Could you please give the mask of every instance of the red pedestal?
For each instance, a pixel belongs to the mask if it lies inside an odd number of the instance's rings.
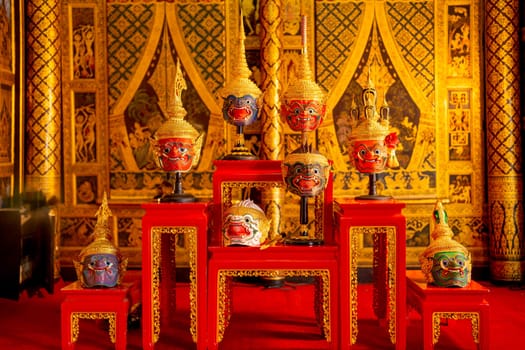
[[[306,277],[313,277],[316,281],[316,295],[319,299],[313,307],[317,306],[316,312],[318,322],[321,326],[320,332],[331,345],[332,349],[339,350],[338,341],[338,317],[339,313],[338,294],[338,273],[337,246],[317,246],[313,247],[295,246],[275,246],[265,250],[249,247],[209,247],[210,255],[208,277],[208,328],[209,334],[208,349],[217,349],[228,323],[230,312],[230,296],[229,285],[232,277],[261,277],[265,278]]]
[[[169,308],[165,299],[170,297],[170,286],[174,287],[175,281],[170,279],[174,276],[168,270],[163,276],[163,286],[169,286],[161,290],[159,271],[161,267],[169,267],[166,261],[166,245],[162,246],[162,238],[171,235],[186,234],[188,241],[190,276],[190,331],[198,349],[206,349],[207,336],[206,331],[206,278],[207,234],[208,220],[207,211],[208,203],[200,202],[188,202],[186,203],[147,203],[142,205],[146,212],[142,219],[142,274],[143,316],[142,320],[143,332],[143,349],[153,349],[155,344],[159,340],[161,329],[161,302],[163,312],[167,312]]]
[[[217,349],[228,324],[230,313],[230,282],[233,277],[261,277],[267,279],[276,279],[290,277],[312,277],[316,282],[316,303],[310,307],[317,307],[316,312],[321,327],[320,331],[334,350],[339,350],[338,341],[339,303],[339,271],[338,248],[335,244],[334,233],[332,189],[331,176],[323,196],[322,219],[316,222],[323,234],[324,245],[312,246],[289,246],[277,245],[262,250],[258,247],[223,247],[221,227],[224,212],[233,202],[232,193],[240,188],[262,188],[262,191],[279,187],[286,191],[282,178],[281,161],[263,160],[254,161],[215,161],[216,170],[213,179],[214,192],[213,196],[215,225],[210,233],[210,243],[208,249],[208,349]]]
[[[79,323],[79,319],[107,319],[109,322],[109,336],[112,343],[115,343],[116,350],[125,350],[127,343],[127,320],[129,308],[129,293],[132,283],[125,283],[113,288],[82,288],[79,282],[77,281],[61,289],[61,293],[66,297],[61,305],[61,327],[62,349],[74,349],[74,344],[77,340],[80,332]]]
[[[461,288],[449,288],[432,286],[427,284],[421,271],[416,270],[406,272],[407,280],[407,302],[409,306],[414,308],[422,317],[423,323],[423,335],[424,349],[427,350],[433,349],[435,344],[438,342],[440,334],[440,325],[442,319],[470,319],[472,327],[472,336],[479,349],[489,349],[489,304],[486,298],[491,291],[473,280],[468,286]]]
[[[406,222],[402,210],[406,204],[391,200],[355,200],[341,203],[340,208],[336,216],[339,226],[339,233],[341,288],[340,299],[341,325],[341,349],[347,349],[356,343],[358,334],[357,295],[357,286],[358,282],[357,267],[359,252],[362,247],[358,238],[371,235],[373,254],[374,292],[374,310],[377,317],[381,320],[386,320],[390,339],[397,349],[406,349],[406,278],[405,274],[406,264]]]

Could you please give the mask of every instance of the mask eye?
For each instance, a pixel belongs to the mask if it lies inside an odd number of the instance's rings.
[[[170,153],[171,151],[171,147],[166,146],[165,148],[164,146],[163,153]]]
[[[381,154],[381,150],[379,149],[375,149],[374,152],[375,155],[380,155]]]
[[[449,263],[450,263],[448,258],[445,258],[440,261],[441,268],[442,267],[444,269],[448,269]]]
[[[465,260],[464,258],[460,256],[456,256],[455,261],[456,259],[456,264],[461,267],[464,267],[465,265]]]
[[[366,150],[360,150],[359,153],[361,156],[365,156],[366,154]]]

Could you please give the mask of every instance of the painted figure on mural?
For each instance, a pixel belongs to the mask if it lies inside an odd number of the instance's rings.
[[[452,238],[454,234],[448,224],[448,216],[441,202],[437,201],[433,213],[435,227],[431,235],[432,240],[430,244],[420,256],[421,269],[426,278],[427,282],[440,287],[465,287],[470,283],[471,277],[471,256],[468,249]]]
[[[95,74],[94,38],[94,29],[92,25],[80,25],[73,31],[73,60],[74,64],[73,69],[75,78],[84,79],[93,78]]]
[[[225,246],[247,246],[258,247],[265,242],[268,237],[270,226],[270,222],[266,216],[265,212],[256,204],[252,200],[247,199],[233,205],[226,210],[224,214],[222,227],[224,242]]]
[[[154,170],[158,167],[155,162],[154,141],[154,135],[161,126],[167,119],[160,108],[158,96],[151,85],[145,83],[140,86],[125,112],[126,128],[128,132],[129,146],[136,164],[139,169],[144,170]],[[125,143],[124,145],[116,145],[111,152],[116,152],[119,147],[126,147]]]

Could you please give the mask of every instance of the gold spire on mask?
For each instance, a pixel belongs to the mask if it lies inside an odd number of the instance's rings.
[[[379,114],[376,106],[377,100],[377,92],[370,76],[370,69],[369,72],[368,85],[364,90],[363,88],[362,96],[364,108],[364,113],[360,117],[358,112],[351,114],[356,115],[360,118],[357,125],[352,132],[350,136],[350,141],[357,140],[383,140],[389,132],[389,108],[386,102],[386,98],[385,97],[383,106],[379,110]]]
[[[301,58],[298,65],[297,74],[295,78],[288,87],[283,96],[283,100],[286,102],[294,100],[315,100],[324,103],[325,98],[325,94],[323,91],[315,81],[311,69],[308,58],[307,47],[307,21],[306,16],[303,15],[301,24],[302,46]]]
[[[117,254],[118,250],[112,242],[110,241],[111,235],[109,224],[109,218],[113,215],[107,203],[107,196],[105,192],[102,203],[95,215],[97,218],[97,222],[95,226],[93,235],[95,240],[80,253],[80,261],[82,261],[85,256],[96,254]]]
[[[187,89],[186,81],[183,76],[179,59],[178,58],[176,68],[176,73],[172,98],[169,103],[167,112],[168,120],[162,124],[160,128],[156,131],[155,137],[157,140],[171,138],[188,138],[195,139],[200,133],[188,122],[183,118],[186,116],[187,112],[183,106],[181,96],[183,90]]]
[[[223,99],[231,95],[238,97],[249,95],[257,99],[262,93],[258,86],[250,78],[252,73],[248,66],[245,54],[245,36],[244,25],[242,20],[243,16],[241,11],[240,18],[240,25],[238,42],[236,46],[236,53],[233,58],[230,75],[232,79],[228,81],[226,85],[220,90],[220,95]]]

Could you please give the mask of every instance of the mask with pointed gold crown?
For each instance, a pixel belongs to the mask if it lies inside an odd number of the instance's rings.
[[[223,229],[224,244],[228,246],[244,246],[259,247],[268,237],[268,233],[270,229],[270,222],[261,208],[251,200],[243,200],[233,205],[226,210],[224,214],[222,231]]]
[[[287,156],[283,162],[282,167],[283,178],[289,191],[297,195],[307,197],[315,197],[326,188],[327,183],[330,170],[330,165],[326,157],[317,151],[308,146],[302,146]]]
[[[184,119],[186,112],[183,106],[181,97],[182,91],[187,88],[186,83],[183,77],[180,65],[180,61],[177,61],[177,70],[174,87],[175,86],[173,99],[168,111],[168,118],[155,133],[155,152],[157,156],[157,165],[165,171],[169,172],[173,171],[178,172],[188,172],[192,167],[198,163],[202,146],[202,135],[188,122]]]
[[[296,76],[286,90],[283,95],[281,107],[281,113],[282,117],[293,131],[308,132],[316,130],[321,124],[326,113],[326,107],[325,94],[314,80],[309,64],[306,43],[306,17],[303,16],[302,22],[303,48],[299,62]]]
[[[432,241],[419,258],[421,265],[421,269],[428,283],[441,287],[465,287],[470,283],[471,277],[471,256],[469,250],[453,239],[453,233],[451,229],[448,225],[448,219],[447,214],[439,200],[434,210],[435,228],[431,235]]]
[[[352,163],[359,172],[364,173],[379,173],[385,170],[385,168],[397,168],[399,165],[395,153],[395,149],[399,141],[396,133],[389,131],[389,109],[385,99],[385,104],[381,107],[378,114],[376,107],[377,94],[372,82],[369,80],[369,86],[363,90],[362,94],[364,107],[364,115],[356,121],[357,125],[352,131],[349,138],[349,152]]]
[[[104,198],[101,206],[96,214],[97,218],[97,222],[94,231],[94,240],[79,253],[78,260],[74,260],[75,270],[82,287],[88,288],[107,287],[116,287],[121,281],[127,268],[127,258],[123,258],[118,249],[109,239],[111,236],[108,223],[108,218],[112,215],[107,203],[106,195],[104,192]]]
[[[222,110],[224,120],[237,127],[250,125],[257,120],[260,102],[259,99],[262,93],[256,84],[250,78],[252,73],[249,68],[246,60],[244,43],[245,37],[244,32],[244,28],[241,20],[241,25],[239,39],[236,54],[233,58],[232,71],[230,75],[232,78],[221,90],[220,95],[223,99],[223,105]]]

